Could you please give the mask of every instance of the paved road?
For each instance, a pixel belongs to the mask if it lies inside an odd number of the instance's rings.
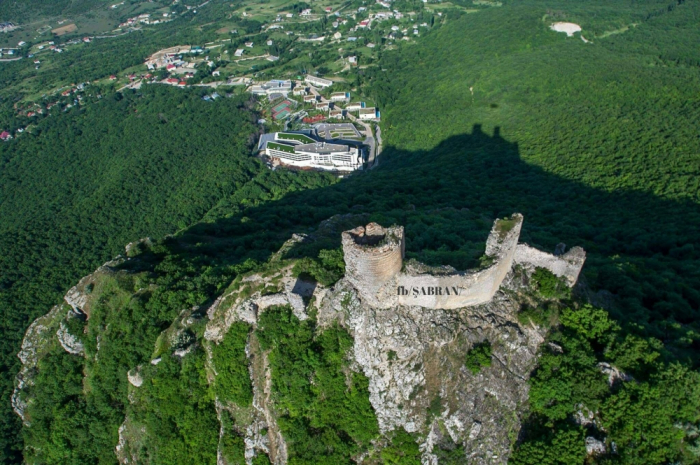
[[[369,146],[367,162],[370,169],[374,168],[377,164],[376,157],[377,153],[377,149],[375,147],[375,140],[372,135],[372,131],[370,125],[358,119],[348,112],[347,115],[350,120],[356,122],[360,124],[364,127],[366,136],[365,140],[362,142],[366,145]],[[381,139],[379,139],[379,151],[381,151]],[[378,136],[380,136],[380,132],[378,132]]]

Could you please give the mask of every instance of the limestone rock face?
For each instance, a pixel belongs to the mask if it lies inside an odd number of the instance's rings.
[[[431,453],[434,445],[449,441],[465,446],[465,464],[506,463],[513,441],[517,436],[528,397],[528,377],[536,364],[538,347],[544,340],[543,334],[534,328],[521,326],[515,316],[519,305],[504,292],[498,292],[488,304],[453,310],[396,305],[390,308],[376,308],[366,303],[348,279],[342,279],[325,297],[319,308],[319,325],[326,326],[338,319],[354,336],[353,357],[357,367],[369,378],[370,401],[377,415],[381,432],[386,432],[401,427],[427,438],[422,445],[424,463],[435,464],[437,459]],[[486,340],[491,343],[493,354],[491,365],[474,374],[464,367],[466,354],[471,347]],[[514,279],[506,279],[503,289],[518,290]]]
[[[606,453],[606,447],[604,442],[593,437],[589,436],[585,440],[587,454],[592,455],[601,455]]]
[[[257,274],[246,277],[243,282],[242,286],[248,286],[259,289],[249,297],[244,297],[239,294],[237,289],[227,293],[217,299],[207,312],[210,321],[207,325],[204,336],[206,340],[220,342],[232,324],[237,321],[241,321],[251,324],[255,324],[259,313],[272,306],[290,305],[295,316],[301,320],[307,319],[305,298],[309,298],[322,287],[321,286],[292,276],[291,267],[285,267],[276,275],[279,292],[268,294],[262,294],[272,283],[272,277],[265,278]]]
[[[127,374],[127,378],[130,384],[135,387],[140,387],[143,383],[143,378],[139,372],[138,367],[137,369],[133,369],[128,372]]]
[[[26,409],[28,405],[28,401],[25,390],[34,384],[33,378],[34,378],[36,367],[40,357],[49,350],[51,341],[51,336],[55,331],[63,314],[61,306],[54,306],[49,313],[36,319],[28,328],[23,339],[20,352],[17,354],[22,363],[22,368],[16,377],[15,386],[11,399],[11,403],[14,411],[21,418],[26,426],[30,426],[28,420],[25,414]]]
[[[24,423],[28,425],[25,413],[26,408],[31,399],[28,393],[29,389],[34,383],[33,379],[35,375],[37,363],[51,348],[56,341],[69,353],[80,356],[84,356],[84,348],[79,338],[69,332],[63,320],[67,318],[83,317],[89,315],[90,287],[98,275],[112,273],[112,267],[121,264],[124,259],[118,258],[105,263],[93,273],[82,278],[77,285],[71,288],[63,298],[67,305],[56,305],[46,314],[33,321],[26,331],[18,357],[22,361],[22,366],[16,378],[15,387],[11,400],[13,409],[22,419]]]
[[[64,322],[62,321],[56,333],[59,342],[66,352],[75,355],[84,355],[84,347],[82,343],[78,337],[70,333]],[[71,316],[67,317],[71,319]]]

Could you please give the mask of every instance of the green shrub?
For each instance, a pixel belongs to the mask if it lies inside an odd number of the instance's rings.
[[[562,278],[558,277],[548,270],[543,268],[538,267],[532,275],[532,279],[537,290],[544,298],[566,298],[570,296],[570,289]]]
[[[378,424],[369,400],[369,380],[364,375],[350,371],[346,355],[353,343],[352,337],[337,325],[327,329],[314,337],[314,321],[310,319],[301,322],[288,307],[271,307],[260,315],[256,333],[263,350],[270,350],[269,359],[272,376],[272,386],[277,409],[281,413],[278,422],[287,442],[290,464],[351,464],[353,456],[366,449],[370,443],[378,434]]]
[[[465,365],[473,374],[477,374],[482,368],[491,366],[492,349],[491,344],[487,339],[481,343],[474,345],[468,352],[466,358]]]
[[[226,461],[230,465],[246,465],[245,456],[245,442],[243,437],[233,432],[226,432],[221,439],[221,452]]]
[[[417,443],[411,435],[402,428],[394,431],[390,444],[381,451],[380,455],[383,465],[419,465],[421,462],[421,454]]]
[[[293,269],[295,276],[299,276],[306,274],[324,286],[330,286],[339,280],[343,275],[345,270],[345,266],[342,249],[341,248],[329,250],[321,250],[318,255],[317,259],[306,257],[298,260]]]
[[[214,364],[217,374],[213,389],[220,400],[234,402],[240,406],[247,406],[251,404],[253,396],[252,391],[252,385],[248,368],[248,362],[245,350],[250,326],[242,322],[234,322],[221,342],[213,346],[212,352]]]

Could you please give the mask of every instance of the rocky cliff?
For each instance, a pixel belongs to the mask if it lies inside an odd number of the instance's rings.
[[[514,223],[505,231],[496,222],[489,247],[495,259],[484,288],[490,295],[488,301],[470,306],[439,308],[402,304],[395,292],[401,277],[410,276],[420,285],[422,278],[444,278],[424,271],[429,268],[412,262],[409,269],[423,272],[402,271],[403,245],[403,228],[383,228],[375,223],[343,233],[347,275],[331,288],[313,286],[293,277],[290,266],[265,276],[254,274],[246,277],[211,307],[205,337],[214,343],[220,340],[233,322],[244,321],[255,326],[259,315],[272,305],[290,305],[301,320],[315,313],[320,330],[338,322],[352,334],[354,341],[351,357],[354,369],[369,377],[370,401],[376,413],[382,434],[400,428],[419,437],[423,464],[438,465],[438,459],[433,450],[442,446],[463,450],[465,463],[506,463],[527,408],[529,375],[536,365],[538,349],[545,336],[543,329],[518,321],[517,314],[524,299],[532,296],[529,274],[538,266],[530,265],[524,253],[519,260],[528,266],[513,265],[522,216],[514,216]],[[277,440],[271,455],[279,465],[285,463],[284,442],[274,422],[274,408],[256,401],[257,412],[252,423],[262,422]],[[465,356],[474,346],[490,343],[492,363],[475,373],[465,367]],[[264,354],[251,354],[252,379],[269,380]],[[245,283],[262,290],[272,283],[279,283],[282,292],[264,296],[259,290],[244,299],[237,297]],[[255,382],[256,399],[270,399],[269,383]],[[553,263],[561,261],[552,255],[537,251]],[[379,262],[390,264],[385,267],[377,266]],[[461,276],[447,270],[447,275]],[[583,263],[580,259],[576,275]],[[247,441],[256,442],[252,435]]]
[[[271,307],[288,306],[298,320],[314,319],[319,332],[338,323],[355,339],[348,356],[351,369],[369,378],[369,399],[377,419],[381,436],[375,440],[368,453],[354,458],[357,462],[375,463],[391,432],[401,428],[414,436],[419,443],[423,465],[438,465],[438,450],[457,450],[467,464],[506,463],[527,411],[529,375],[537,364],[538,349],[546,335],[543,329],[519,320],[517,314],[523,303],[536,299],[530,277],[537,268],[546,268],[573,286],[586,254],[577,249],[560,258],[517,243],[522,217],[516,215],[505,224],[495,223],[487,248],[491,258],[482,270],[459,272],[448,267],[434,269],[415,262],[403,263],[404,251],[403,227],[385,228],[373,224],[344,233],[346,275],[332,286],[324,286],[294,272],[296,261],[283,259],[284,252],[308,240],[303,236],[292,237],[270,261],[264,271],[242,274],[206,309],[186,308],[158,339],[150,366],[157,366],[166,355],[182,359],[204,349],[207,382],[213,386],[219,375],[211,353],[235,323],[241,322],[252,327],[244,349],[253,390],[252,404],[247,408],[216,398],[214,404],[220,422],[218,464],[228,465],[221,448],[229,427],[225,418],[236,418],[236,431],[243,439],[247,465],[259,454],[266,454],[273,463],[281,465],[288,462],[288,444],[278,424],[268,353],[261,348],[255,332],[261,315]],[[112,275],[122,259],[106,264],[66,293],[65,303],[31,324],[19,355],[24,363],[13,399],[16,412],[29,424],[24,412],[31,396],[32,375],[38,360],[51,344],[60,344],[69,354],[85,357],[80,335],[69,333],[69,319],[89,315],[95,291],[104,277]],[[458,286],[440,281],[446,279],[465,284],[482,275],[487,277],[477,286],[480,297],[470,305],[456,305],[466,300],[402,298],[396,288],[410,280],[416,286]],[[142,454],[147,429],[128,415],[120,428],[115,453],[121,463],[149,462]],[[144,382],[143,365],[131,367],[122,382],[129,383],[129,400],[137,409]],[[476,369],[466,366],[467,353],[486,343],[490,348],[489,361]],[[380,257],[364,266],[364,259]]]

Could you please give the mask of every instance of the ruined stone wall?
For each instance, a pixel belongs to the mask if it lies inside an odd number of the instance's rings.
[[[454,309],[489,302],[500,287],[503,280],[511,268],[517,246],[523,219],[522,215],[516,214],[509,219],[496,221],[487,240],[486,253],[492,260],[492,264],[488,268],[478,271],[470,271],[444,276],[437,276],[428,274],[412,275],[403,274],[399,276],[397,293],[399,304],[406,305],[415,305],[432,308]]]
[[[356,288],[369,294],[373,293],[383,284],[395,277],[401,271],[405,251],[404,232],[403,227],[383,228],[375,223],[370,223],[365,228],[361,226],[352,230],[343,232],[342,240],[346,270],[346,276]]]
[[[365,303],[375,308],[389,308],[398,305],[418,306],[428,308],[455,309],[491,302],[515,262],[531,269],[543,267],[566,279],[570,287],[575,284],[585,259],[585,252],[579,246],[560,256],[554,256],[518,242],[524,217],[517,213],[508,218],[495,221],[486,243],[486,255],[491,263],[484,269],[436,274],[413,271],[411,267],[401,272],[405,247],[403,226],[385,229],[375,223],[344,232],[342,238],[347,277]]]
[[[576,282],[585,261],[586,255],[585,251],[580,247],[574,247],[564,254],[557,256],[536,249],[526,244],[519,244],[515,252],[514,261],[517,264],[521,264],[544,268],[550,271],[555,275],[566,279],[569,286],[573,286]]]

